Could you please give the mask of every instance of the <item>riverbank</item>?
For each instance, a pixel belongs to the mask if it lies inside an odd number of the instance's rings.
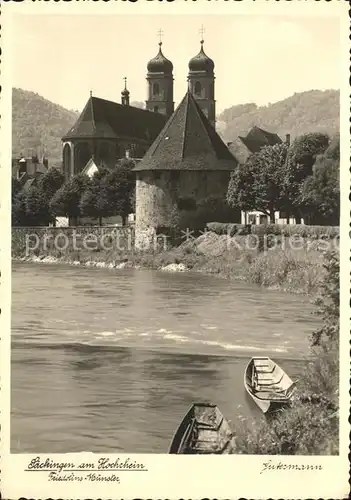
[[[60,263],[113,269],[142,268],[175,272],[192,271],[259,285],[269,288],[294,293],[315,295],[323,279],[323,253],[326,248],[325,241],[311,241],[303,238],[298,247],[291,237],[274,241],[274,245],[268,243],[262,248],[258,249],[252,236],[235,236],[219,235],[209,231],[197,238],[189,238],[180,245],[172,248],[151,248],[142,252],[130,247],[106,248],[103,244],[91,249],[82,246],[77,249],[77,245],[69,244],[63,249],[59,245],[49,244],[44,248],[40,246],[28,252],[23,241],[13,238],[12,251],[13,259],[18,260],[46,263]]]
[[[280,412],[275,418],[263,421],[256,425],[243,419],[242,424],[236,431],[237,435],[237,453],[308,455],[337,455],[339,451],[339,354],[340,314],[339,303],[340,264],[338,252],[333,252],[326,255],[324,261],[324,278],[320,288],[320,295],[316,301],[317,311],[322,319],[322,326],[312,334],[310,341],[312,358],[307,367],[302,373],[297,385],[297,395],[291,407]]]
[[[318,241],[305,240],[306,244],[297,250],[288,239],[277,245],[261,249],[251,248],[246,239],[239,237],[233,242],[226,237],[209,232],[195,239],[190,239],[177,247],[168,250],[160,249],[141,252],[99,248],[94,249],[60,250],[51,246],[45,250],[38,248],[27,257],[22,255],[23,246],[13,247],[15,258],[50,263],[63,262],[81,266],[108,267],[112,270],[133,267],[145,267],[167,271],[184,271],[189,270],[236,279],[291,291],[314,294],[319,290],[322,294],[319,302],[322,313],[322,327],[311,339],[312,357],[306,370],[301,371],[298,382],[297,397],[291,408],[283,411],[274,419],[254,421],[250,418],[235,426],[236,442],[236,453],[251,454],[268,454],[325,455],[338,453],[339,359],[338,341],[339,329],[339,260],[338,253],[324,260],[324,250]],[[302,281],[306,279],[310,275],[308,288],[304,288]]]

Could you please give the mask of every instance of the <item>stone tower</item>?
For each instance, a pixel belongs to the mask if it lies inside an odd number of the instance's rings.
[[[204,40],[202,38],[200,52],[189,61],[189,65],[188,81],[189,91],[191,92],[200,108],[206,116],[214,128],[215,126],[215,102],[214,83],[215,79],[214,72],[214,62],[205,53],[203,49]]]
[[[202,111],[189,90],[143,158],[134,169],[136,173],[136,246],[142,247],[144,239],[148,239],[151,234],[165,233],[174,226],[184,229],[203,229],[208,221],[224,222],[240,222],[240,212],[229,208],[225,201],[231,172],[237,167],[237,162]]]
[[[148,97],[146,104],[146,108],[147,110],[160,113],[170,117],[174,111],[173,90],[173,64],[162,54],[162,43],[160,40],[158,54],[148,62],[147,67]]]

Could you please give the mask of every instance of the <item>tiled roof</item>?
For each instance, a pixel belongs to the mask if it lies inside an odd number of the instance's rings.
[[[237,162],[199,107],[191,93],[187,92],[183,99],[141,161],[134,169],[138,171],[143,170],[233,170],[237,164]]]
[[[282,143],[281,138],[277,134],[266,131],[256,126],[254,126],[245,137],[240,136],[232,142],[230,143],[229,148],[231,152],[240,164],[246,163],[245,162],[250,155],[250,154],[259,152],[262,147]]]
[[[242,139],[243,138],[239,137],[227,145],[229,149],[232,154],[240,164],[244,164],[249,156],[250,156],[251,152],[242,140]]]
[[[249,132],[246,137],[241,139],[244,143],[249,149],[253,153],[258,152],[263,146],[274,145],[283,142],[277,134],[266,131],[256,126],[254,126]]]
[[[133,139],[150,144],[155,139],[164,125],[167,119],[164,115],[141,109],[131,106],[127,106],[95,97],[91,96],[88,101],[85,107],[75,124],[65,135],[62,140],[85,138]]]

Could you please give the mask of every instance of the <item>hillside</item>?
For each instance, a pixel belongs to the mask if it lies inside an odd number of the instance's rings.
[[[282,101],[266,106],[259,107],[253,103],[237,105],[223,111],[218,118],[218,130],[225,141],[231,141],[239,135],[246,134],[254,124],[270,131],[277,132],[283,139],[286,133],[290,133],[292,138],[300,134],[313,131],[327,132],[332,135],[339,131],[339,91],[333,90],[323,91],[313,90],[294,95]],[[61,138],[73,124],[77,117],[77,112],[70,111],[59,105],[53,103],[32,92],[13,88],[13,143],[12,148],[13,156],[30,155],[32,151],[41,154],[44,150],[48,157],[51,165],[61,163]]]
[[[60,163],[62,155],[61,150],[61,138],[73,124],[77,117],[77,113],[64,108],[47,100],[35,93],[19,89],[14,88],[12,96],[12,118],[13,122],[12,131],[12,153],[13,157],[26,156],[36,152],[41,155],[44,150],[48,157],[50,164]]]
[[[296,94],[286,99],[270,105],[259,107],[255,103],[233,106],[223,111],[218,117],[220,133],[225,141],[231,141],[239,135],[245,135],[251,127],[255,125],[272,132],[277,132],[283,139],[286,133],[290,133],[292,138],[304,133],[313,132],[325,132],[332,136],[339,131],[339,91],[333,90],[321,91],[317,89]]]

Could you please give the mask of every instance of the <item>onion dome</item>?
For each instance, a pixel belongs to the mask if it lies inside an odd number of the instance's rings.
[[[189,70],[192,72],[202,72],[213,73],[214,69],[214,64],[213,60],[206,55],[203,49],[204,40],[201,40],[201,48],[199,53],[189,61]]]
[[[127,79],[125,76],[124,79],[125,84],[124,88],[121,92],[121,101],[123,105],[129,105],[129,99],[130,93],[127,88]]]
[[[149,61],[147,65],[147,69],[149,73],[161,73],[172,74],[173,69],[173,65],[172,62],[167,59],[163,54],[161,49],[162,43],[163,42],[159,42],[159,50],[158,54],[154,58]]]
[[[127,77],[125,77],[123,78],[124,82],[124,88],[121,92],[121,95],[124,96],[129,96],[130,94],[130,93],[127,88]]]

